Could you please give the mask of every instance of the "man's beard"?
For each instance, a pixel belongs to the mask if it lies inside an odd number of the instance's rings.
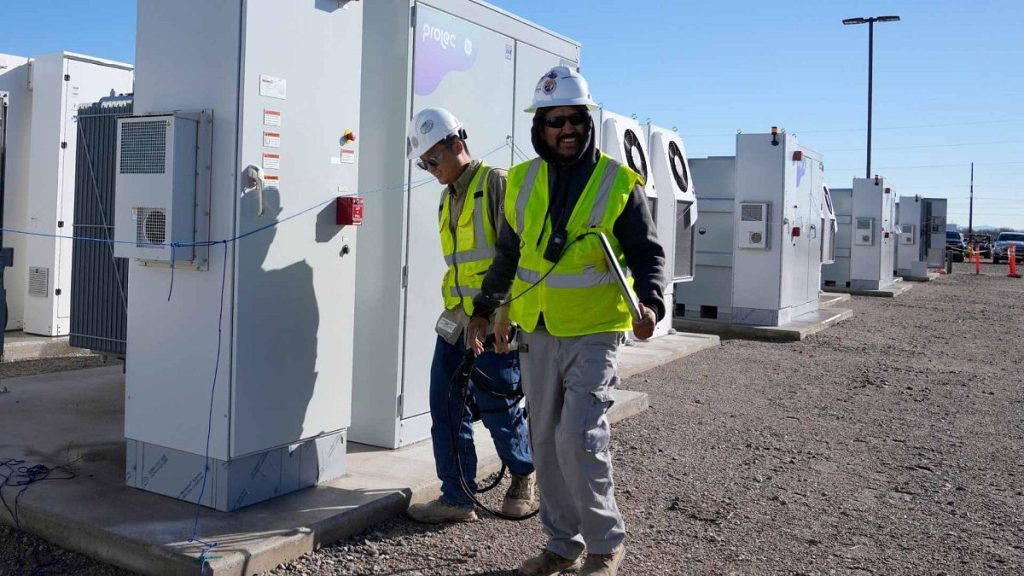
[[[578,146],[573,152],[563,152],[559,144],[567,138],[566,136],[560,136],[556,142],[556,145],[552,151],[557,158],[564,163],[571,163],[577,160],[582,154],[586,148],[587,144],[587,133],[577,133],[570,136],[576,140]]]

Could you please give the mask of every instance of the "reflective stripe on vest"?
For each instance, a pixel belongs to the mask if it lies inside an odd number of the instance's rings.
[[[535,182],[543,162],[540,158],[536,158],[531,161],[516,204],[517,223],[516,228],[517,234],[521,236],[524,228],[526,205],[533,190]]]
[[[558,274],[552,273],[544,277],[545,285],[549,288],[581,288],[611,284],[615,284],[617,281],[613,272],[609,271],[602,272],[586,272],[578,274]],[[537,284],[543,277],[542,273],[524,268],[518,268],[517,277],[524,282],[531,284]]]

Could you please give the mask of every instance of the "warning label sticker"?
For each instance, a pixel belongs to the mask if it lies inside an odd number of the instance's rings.
[[[281,126],[281,111],[272,109],[263,109],[263,121],[264,125],[271,126]]]
[[[280,154],[274,153],[265,152],[262,156],[262,169],[280,169]]]
[[[274,174],[268,174],[264,176],[264,188],[273,188],[279,190],[280,179],[278,175]]]
[[[281,136],[280,132],[272,131],[263,131],[263,143],[264,147],[273,148],[279,148],[281,143]]]
[[[340,159],[341,163],[348,163],[350,164],[355,163],[355,159],[356,155],[354,150],[348,149],[341,149],[340,154]]]

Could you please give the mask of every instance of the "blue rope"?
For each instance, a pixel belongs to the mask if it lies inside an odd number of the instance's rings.
[[[92,238],[35,232],[12,228],[0,227],[0,232],[29,236],[107,244],[123,244],[137,247],[156,248],[171,247],[173,260],[173,252],[176,247],[208,247],[227,242],[232,243],[294,219],[335,201],[336,197],[332,197],[289,216],[227,239],[193,242],[141,243],[129,240],[123,240]],[[361,196],[365,197],[383,193],[403,191],[406,187],[406,183],[398,185],[384,187],[362,193],[341,194],[341,196]],[[411,190],[436,180],[432,177],[427,177],[420,180],[412,182],[407,186]],[[479,157],[488,157],[511,145],[507,142]]]
[[[176,254],[177,243],[173,242],[172,241],[171,245],[171,270],[169,288],[167,299],[168,302],[170,302],[173,291],[175,274]]]
[[[192,531],[189,541],[203,544],[204,548],[199,557],[202,573],[205,574],[208,552],[217,546],[216,542],[208,543],[198,539],[199,524],[201,508],[207,482],[209,469],[209,456],[212,431],[212,421],[215,398],[215,393],[221,357],[224,305],[226,286],[226,273],[228,266],[228,245],[227,241],[221,241],[224,247],[224,251],[217,334],[217,340],[214,371],[209,404],[207,434],[205,448],[203,477],[200,492],[196,503]]]

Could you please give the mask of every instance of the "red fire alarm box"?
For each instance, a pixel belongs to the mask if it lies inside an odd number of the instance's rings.
[[[363,221],[363,211],[364,205],[363,198],[354,196],[343,196],[337,198],[336,224],[340,226],[351,225],[361,225]]]

